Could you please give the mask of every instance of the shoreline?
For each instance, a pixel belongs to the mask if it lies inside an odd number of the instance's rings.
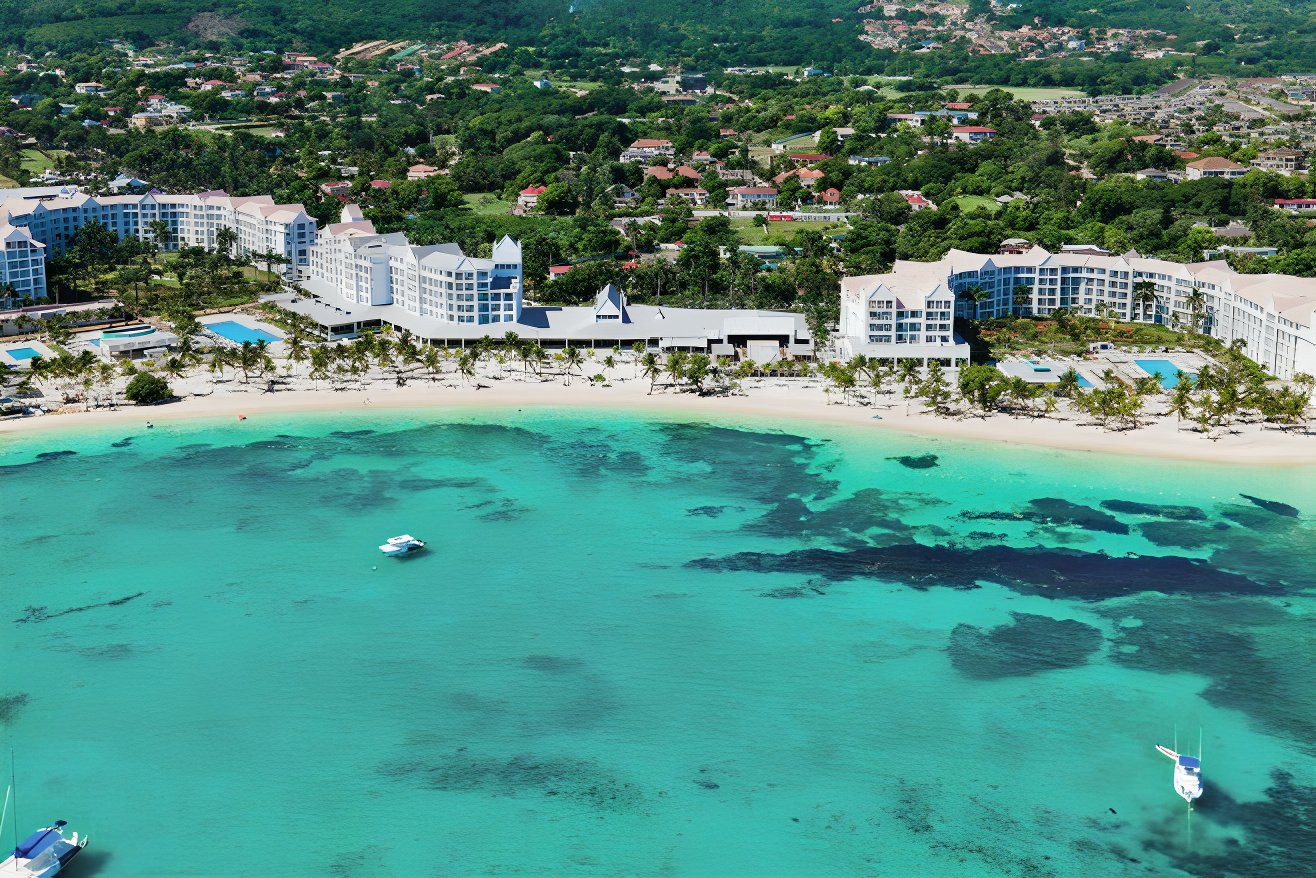
[[[650,396],[646,380],[626,378],[603,388],[579,380],[568,387],[557,382],[484,378],[490,382],[483,389],[415,380],[403,388],[375,386],[362,389],[286,389],[273,393],[233,392],[232,386],[208,395],[194,395],[160,407],[126,407],[0,420],[0,435],[26,435],[150,422],[160,425],[204,418],[319,413],[409,409],[432,412],[489,408],[619,408],[643,412],[668,412],[709,420],[747,418],[772,421],[785,430],[787,424],[865,425],[879,432],[929,438],[1010,444],[1094,454],[1245,465],[1295,466],[1316,465],[1316,436],[1286,434],[1252,425],[1239,425],[1239,432],[1213,441],[1177,428],[1173,420],[1160,418],[1135,431],[1111,432],[1074,422],[1072,416],[1028,419],[999,414],[986,417],[938,418],[913,405],[908,413],[903,398],[887,394],[874,405],[828,404],[819,386],[777,383],[770,379],[747,385],[748,395],[704,397],[658,389]]]

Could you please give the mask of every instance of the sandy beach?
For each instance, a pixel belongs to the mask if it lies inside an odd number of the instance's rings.
[[[22,433],[152,423],[162,426],[183,419],[244,416],[254,422],[263,415],[303,412],[358,412],[369,408],[431,410],[512,407],[573,407],[668,412],[694,418],[751,420],[760,425],[792,430],[791,424],[826,423],[944,438],[1020,444],[1073,451],[1210,462],[1296,466],[1316,464],[1316,436],[1243,424],[1214,441],[1187,429],[1178,429],[1173,418],[1153,418],[1138,430],[1115,432],[1104,430],[1071,413],[1033,418],[995,414],[988,417],[937,417],[896,394],[879,394],[875,405],[842,404],[825,396],[820,383],[766,378],[746,381],[743,395],[703,397],[660,387],[650,394],[648,381],[629,376],[629,367],[619,367],[606,387],[578,379],[566,386],[559,380],[524,380],[518,375],[480,376],[481,387],[419,378],[400,388],[381,378],[361,387],[336,389],[296,386],[266,394],[258,386],[229,381],[213,385],[200,378],[174,384],[184,398],[165,405],[56,413],[0,421],[0,433]]]

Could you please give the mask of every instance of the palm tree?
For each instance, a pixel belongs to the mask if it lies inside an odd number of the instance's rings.
[[[535,371],[537,375],[542,373],[543,366],[548,360],[548,354],[540,342],[535,341],[530,344],[529,349],[531,367]]]
[[[1032,302],[1032,287],[1025,284],[1019,284],[1014,287],[1012,294],[1012,304],[1016,311],[1016,316],[1022,316],[1024,306]]]
[[[959,294],[961,298],[974,302],[974,313],[973,320],[980,323],[980,314],[981,304],[992,297],[993,295],[979,286],[974,285],[963,290]]]
[[[636,369],[636,377],[639,377],[639,372],[641,359],[645,353],[647,346],[643,341],[635,341],[631,348],[633,355],[633,359]]]
[[[459,354],[457,362],[457,370],[465,382],[469,383],[469,380],[475,375],[476,369],[476,353],[472,350],[464,350]]]
[[[1133,290],[1132,303],[1138,311],[1139,319],[1146,319],[1148,309],[1150,308],[1153,316],[1157,301],[1154,283],[1149,281],[1138,281],[1133,284]]]
[[[308,348],[300,333],[295,330],[288,338],[286,344],[286,356],[289,361],[295,365],[305,362],[309,356]]]
[[[318,346],[309,350],[309,367],[308,376],[313,382],[318,390],[318,381],[328,379],[331,359],[330,349]]]
[[[271,249],[268,249],[258,257],[258,261],[265,263],[267,275],[273,274],[273,265],[286,265],[291,261],[284,255],[277,253]]]
[[[876,405],[877,394],[883,390],[884,373],[880,368],[869,368],[867,371],[867,385],[872,393],[872,405]]]
[[[420,361],[423,366],[429,373],[432,381],[436,380],[442,371],[442,357],[438,349],[432,346],[426,346],[420,356]]]
[[[642,375],[650,381],[650,385],[648,393],[652,394],[655,383],[662,373],[663,369],[656,354],[652,352],[646,351],[640,356],[639,361]]]
[[[665,370],[672,380],[672,384],[679,384],[683,377],[685,372],[687,357],[686,353],[681,351],[670,351],[666,359]]]
[[[1176,416],[1177,424],[1177,429],[1181,427],[1182,420],[1191,415],[1192,407],[1192,399],[1193,381],[1181,369],[1178,373],[1178,382],[1172,392],[1167,412]]]
[[[583,359],[581,352],[573,347],[569,346],[563,349],[562,356],[564,367],[564,384],[569,385],[573,370],[577,370],[582,365]]]
[[[1206,297],[1199,288],[1193,287],[1185,299],[1190,311],[1192,322],[1192,331],[1202,333],[1204,320],[1206,316]]]

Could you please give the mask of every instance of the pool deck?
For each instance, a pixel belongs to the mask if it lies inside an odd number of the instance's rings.
[[[20,342],[14,342],[0,346],[0,365],[7,366],[17,366],[21,368],[27,368],[30,364],[30,358],[18,358],[10,355],[9,351],[28,349],[34,350],[44,358],[48,360],[57,356],[56,352],[40,341],[31,340]]]

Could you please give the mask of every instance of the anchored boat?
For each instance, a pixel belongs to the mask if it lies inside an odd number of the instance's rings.
[[[422,550],[426,547],[426,543],[408,534],[390,537],[385,544],[379,546],[379,550],[385,555],[391,557],[401,557]]]
[[[58,820],[51,826],[42,828],[19,843],[8,858],[0,863],[0,875],[14,875],[23,878],[51,878],[59,873],[88,843],[88,837],[81,837],[74,831],[69,838],[65,838],[63,831],[67,821]]]
[[[1176,793],[1180,796],[1191,806],[1194,801],[1202,795],[1203,789],[1201,774],[1201,758],[1181,754],[1161,745],[1156,745],[1156,749],[1164,755],[1175,760],[1175,766],[1173,776],[1173,783]]]

